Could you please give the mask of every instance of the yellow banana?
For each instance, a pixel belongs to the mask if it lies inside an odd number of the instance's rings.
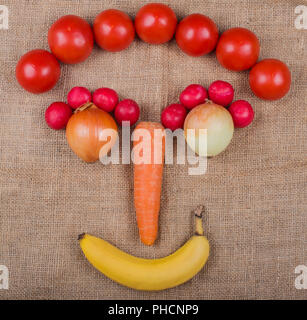
[[[166,257],[158,259],[145,259],[136,257],[126,253],[113,246],[108,242],[88,234],[83,234],[79,236],[81,249],[88,260],[93,266],[105,275],[115,281],[123,285],[134,289],[150,291],[157,290],[162,290],[179,285],[189,280],[200,271],[208,259],[209,253],[209,243],[203,233],[202,218],[203,207],[201,206],[195,210],[195,216],[196,232],[182,247],[172,254]]]

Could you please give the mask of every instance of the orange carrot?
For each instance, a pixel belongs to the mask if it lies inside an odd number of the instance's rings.
[[[150,150],[143,148],[146,139],[142,136],[138,139],[135,138],[133,151],[135,151],[137,146],[138,146],[140,151],[138,154],[136,151],[133,157],[134,163],[134,202],[140,237],[142,242],[147,245],[152,245],[157,237],[158,227],[158,221],[160,206],[160,200],[162,184],[163,168],[165,149],[165,141],[164,128],[160,123],[152,122],[140,122],[135,129],[134,134],[138,131],[135,130],[141,129],[145,130],[150,138],[149,143],[146,145],[150,147]],[[160,139],[154,141],[154,133],[157,128],[160,133]],[[143,163],[136,163],[136,156],[137,154],[144,159]],[[155,158],[160,159],[160,163],[155,162]],[[137,145],[142,142],[142,146]],[[147,155],[147,162],[145,159]]]

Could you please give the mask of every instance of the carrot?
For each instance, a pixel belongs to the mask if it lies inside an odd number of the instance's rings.
[[[165,149],[165,143],[164,128],[160,123],[152,122],[141,122],[136,126],[134,133],[139,129],[145,129],[150,135],[150,140],[147,146],[150,146],[150,150],[139,147],[140,150],[139,155],[145,159],[145,153],[148,152],[147,156],[150,162],[145,160],[143,163],[136,163],[136,155],[133,156],[134,164],[134,202],[139,232],[141,240],[145,245],[152,245],[157,237],[158,227],[158,221],[160,206],[160,200],[162,184],[163,168]],[[154,133],[155,129],[160,129],[160,133],[163,133],[162,141],[158,142],[154,141]],[[141,135],[141,138],[135,141],[133,150],[135,151],[138,144],[147,140]],[[160,163],[154,163],[155,158],[154,153],[155,148],[157,150],[156,154],[160,156]]]

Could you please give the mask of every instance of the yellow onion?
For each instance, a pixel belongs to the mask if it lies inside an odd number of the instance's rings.
[[[93,103],[88,103],[77,109],[74,114],[70,118],[66,127],[66,137],[69,145],[76,155],[86,162],[94,162],[98,160],[100,156],[106,155],[115,143],[118,136],[118,131],[116,123],[110,114],[98,108]]]
[[[188,114],[185,120],[184,127],[185,135],[187,143],[192,150],[197,154],[201,156],[215,156],[222,152],[229,144],[232,138],[234,130],[234,126],[231,114],[229,112],[225,107],[215,104],[209,101],[192,109]],[[207,142],[204,135],[200,134],[199,129],[207,129]],[[188,129],[195,129],[195,136],[188,136]]]

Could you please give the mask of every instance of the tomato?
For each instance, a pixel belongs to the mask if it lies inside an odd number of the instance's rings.
[[[212,51],[216,46],[218,39],[218,29],[216,25],[213,20],[208,17],[201,14],[191,14],[183,19],[179,24],[177,28],[176,35],[176,40],[179,47],[187,54],[191,56],[201,56],[206,54]]]
[[[71,15],[66,15],[57,20],[50,28],[48,34],[48,40],[49,46],[53,54],[61,61],[65,63],[72,64],[78,63],[86,60],[91,53],[93,48],[94,38],[93,33],[91,27],[88,22],[81,18],[77,16]]]
[[[259,56],[260,48],[260,44],[258,39],[254,33],[247,29],[243,28],[233,28],[226,31],[222,34],[220,38],[217,46],[216,51],[217,58],[221,65],[229,70],[238,71],[246,70],[252,67],[257,61]]]
[[[52,54],[45,50],[37,49],[38,50],[33,50],[27,53],[21,57],[16,67],[16,77],[20,85],[26,90],[33,93],[40,93],[45,92],[53,88],[57,82],[60,76],[61,71],[59,63],[56,59]]]
[[[265,59],[256,64],[251,70],[249,76],[249,80],[250,86],[255,95],[262,99],[271,100],[275,100],[280,99],[287,94],[290,89],[291,83],[291,74],[286,64],[276,59]]]
[[[130,17],[125,13],[121,11],[114,9],[110,9],[102,12],[97,16],[94,22],[93,28],[96,42],[102,49],[113,52],[120,51],[126,49],[131,43],[134,40],[135,32],[133,23]]]
[[[142,7],[138,12],[135,19],[135,25],[136,31],[139,37],[144,41],[151,44],[161,44],[167,42],[172,39],[176,29],[177,23],[177,18],[174,12],[171,8],[166,5],[158,3],[151,3]]]

